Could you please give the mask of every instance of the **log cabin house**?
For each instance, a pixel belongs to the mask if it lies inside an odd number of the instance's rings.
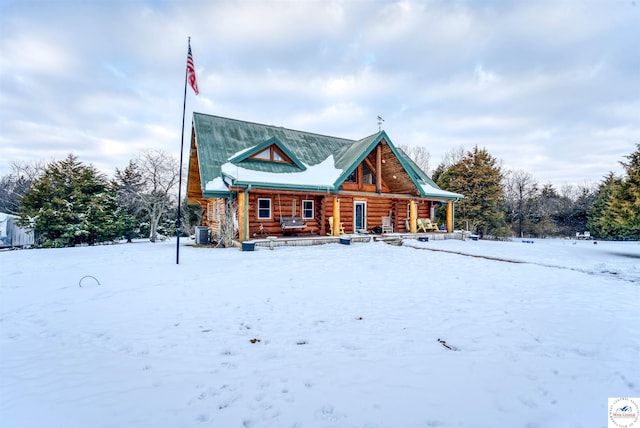
[[[394,232],[417,233],[420,219],[434,219],[435,207],[445,203],[447,212],[446,231],[453,232],[454,204],[462,195],[440,189],[405,153],[394,145],[384,130],[357,141],[198,113],[193,113],[187,193],[189,203],[199,203],[203,209],[202,224],[210,227],[214,236],[224,219],[225,205],[228,200],[235,201],[238,238],[241,242],[259,237],[292,235],[321,236],[359,233],[375,231]]]

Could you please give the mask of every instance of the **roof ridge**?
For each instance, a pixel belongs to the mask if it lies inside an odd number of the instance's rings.
[[[374,133],[364,137],[358,140],[354,140],[357,142],[362,141],[366,139],[370,139],[370,138],[379,136],[381,134],[386,132],[383,130],[381,130]]]
[[[342,137],[338,137],[314,132],[303,131],[282,126],[272,125],[251,121],[242,120],[238,119],[221,116],[197,112],[194,111],[193,114],[196,115],[206,116],[225,120],[254,125],[265,127],[282,129],[288,131],[296,132],[302,134],[312,135],[340,140],[353,143],[364,139],[355,140]],[[369,136],[364,138],[369,138]]]

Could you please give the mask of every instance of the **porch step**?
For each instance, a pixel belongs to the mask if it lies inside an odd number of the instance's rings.
[[[375,241],[380,241],[390,245],[399,246],[403,245],[403,240],[401,237],[389,236],[380,236],[382,237],[377,237],[376,236]]]

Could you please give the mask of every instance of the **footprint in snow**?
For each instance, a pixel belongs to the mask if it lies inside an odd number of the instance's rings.
[[[343,419],[346,415],[340,412],[336,411],[332,405],[325,405],[316,412],[316,417],[319,419],[324,420],[328,422],[335,423]]]

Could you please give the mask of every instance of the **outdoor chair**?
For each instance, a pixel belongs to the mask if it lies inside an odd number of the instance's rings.
[[[382,233],[393,233],[393,226],[391,222],[391,217],[389,216],[383,216],[382,218],[381,216],[382,222]]]
[[[417,231],[420,232],[421,230],[425,232],[437,230],[438,229],[437,224],[430,222],[432,221],[428,218],[422,218],[417,220]]]

